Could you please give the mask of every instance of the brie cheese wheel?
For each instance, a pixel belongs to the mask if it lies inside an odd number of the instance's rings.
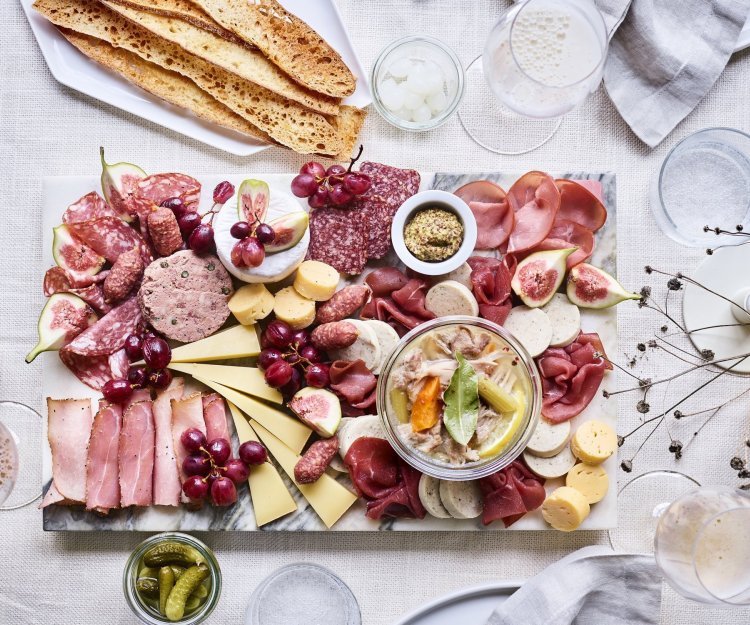
[[[309,227],[298,244],[287,250],[267,255],[259,267],[236,267],[231,260],[231,252],[238,240],[231,236],[230,230],[233,224],[239,220],[236,201],[226,203],[213,222],[217,254],[222,263],[231,274],[242,281],[250,283],[266,283],[277,282],[291,275],[303,261],[306,255],[310,238]],[[292,195],[278,187],[272,187],[266,222],[289,213],[302,211],[302,206]]]
[[[517,306],[511,310],[503,326],[509,332],[523,345],[532,357],[537,357],[549,347],[553,332],[552,325],[548,316],[540,308],[530,308],[526,306]]]
[[[448,280],[436,284],[430,288],[426,295],[424,307],[438,317],[457,315],[472,316],[478,316],[479,312],[478,302],[469,288],[457,281]]]
[[[526,451],[538,457],[551,457],[556,455],[567,445],[571,430],[571,426],[569,421],[565,421],[560,423],[553,423],[542,417],[540,417],[537,425],[526,447]]]
[[[565,486],[557,489],[548,495],[542,506],[542,516],[549,525],[555,529],[566,532],[576,530],[590,513],[590,506],[585,497],[576,489]]]
[[[482,514],[483,508],[483,501],[480,489],[476,481],[453,481],[441,480],[439,488],[440,498],[442,503],[451,516],[458,519],[469,519],[478,517]]]
[[[551,323],[553,332],[550,345],[554,347],[560,347],[565,346],[573,342],[579,335],[581,328],[581,322],[580,309],[568,299],[565,294],[556,293],[548,303],[541,308],[547,315]]]
[[[609,487],[609,478],[606,470],[600,465],[592,465],[581,463],[574,466],[568,473],[566,477],[566,485],[577,490],[585,497],[589,504],[593,504],[602,500],[605,496]]]
[[[561,477],[565,475],[573,468],[577,461],[575,457],[568,446],[565,446],[560,453],[554,456],[547,458],[538,457],[524,451],[523,457],[530,470],[541,478],[548,479],[553,479]]]
[[[440,480],[426,474],[422,474],[419,483],[418,492],[420,501],[427,512],[431,515],[437,518],[451,518],[450,514],[443,504],[440,495]]]
[[[594,465],[601,464],[617,450],[617,436],[612,427],[600,421],[592,420],[584,423],[577,429],[571,440],[571,451],[583,462]]]

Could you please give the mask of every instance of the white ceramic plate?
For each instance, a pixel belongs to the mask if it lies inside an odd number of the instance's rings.
[[[33,0],[20,0],[49,69],[56,80],[65,85],[99,100],[204,143],[239,156],[248,156],[272,147],[259,141],[199,119],[186,110],[171,105],[139,88],[87,58],[66,40],[51,23],[32,9]],[[308,23],[340,54],[357,78],[357,91],[344,102],[364,108],[372,101],[367,76],[355,52],[333,0],[280,0],[284,7]]]
[[[750,17],[747,21],[741,32],[735,47],[735,52],[742,50],[746,48],[750,47]]]

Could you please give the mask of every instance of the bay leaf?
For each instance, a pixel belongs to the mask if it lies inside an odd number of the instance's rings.
[[[457,352],[456,356],[458,366],[443,397],[445,407],[443,417],[443,422],[450,436],[458,443],[466,446],[474,434],[476,429],[479,411],[478,381],[476,372],[461,354]]]

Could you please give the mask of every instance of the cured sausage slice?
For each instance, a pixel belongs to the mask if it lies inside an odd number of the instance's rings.
[[[515,225],[515,214],[511,208],[505,192],[501,187],[488,180],[481,180],[468,183],[456,190],[454,194],[467,203],[476,220],[478,234],[475,249],[480,250],[491,250],[499,247],[508,239]]]
[[[128,198],[128,206],[130,214],[138,217],[142,230],[147,227],[146,222],[149,213],[167,199],[177,198],[181,199],[186,210],[191,211],[197,211],[200,199],[201,186],[200,182],[190,176],[179,173],[163,173],[149,176],[137,182],[134,194]]]
[[[65,210],[62,220],[64,224],[78,223],[102,217],[118,217],[117,213],[111,208],[107,204],[97,192],[93,191],[80,198]]]
[[[601,201],[582,183],[587,181],[578,181],[562,179],[558,179],[554,181],[560,193],[560,206],[557,218],[574,222],[583,226],[594,232],[603,226],[607,218],[607,210]]]
[[[567,258],[567,268],[569,269],[585,261],[591,256],[595,244],[593,232],[584,226],[572,221],[560,219],[559,214],[546,239],[537,246],[534,251],[561,249],[577,246],[579,248]]]
[[[110,271],[105,271],[92,277],[96,282],[87,281],[87,285],[76,286],[77,282],[61,267],[56,266],[47,270],[44,277],[43,286],[44,295],[48,297],[56,293],[69,293],[78,296],[100,314],[105,314],[111,310],[111,306],[105,302],[102,284],[103,279],[108,275]]]
[[[86,221],[68,224],[71,232],[79,239],[108,261],[113,264],[121,253],[128,251],[137,246],[145,265],[147,265],[153,260],[153,256],[147,244],[138,232],[117,217],[105,216]]]
[[[355,217],[350,210],[334,208],[321,208],[313,211],[310,216],[310,243],[307,255],[308,259],[324,262],[332,266],[339,272],[352,275],[360,274],[364,269],[367,259],[368,232],[369,224],[366,215],[360,214]]]
[[[560,205],[560,194],[554,181],[548,174],[537,171],[527,173],[514,183],[508,193],[508,200],[515,214],[515,226],[509,238],[508,252],[523,252],[533,248],[546,238],[552,227]]]

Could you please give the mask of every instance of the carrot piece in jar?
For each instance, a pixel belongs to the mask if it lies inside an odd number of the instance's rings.
[[[441,386],[439,377],[429,377],[418,394],[412,407],[411,416],[412,431],[416,432],[423,431],[431,428],[437,424],[440,418],[441,406]]]

